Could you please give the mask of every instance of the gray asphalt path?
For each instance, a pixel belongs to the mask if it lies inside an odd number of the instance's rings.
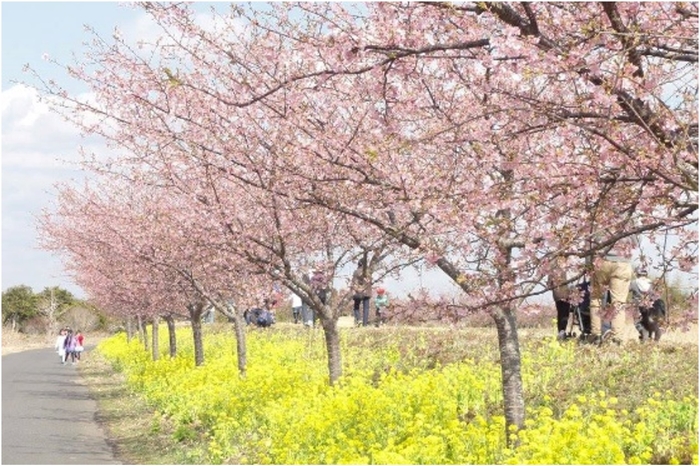
[[[98,405],[89,395],[88,388],[80,383],[77,367],[70,364],[61,365],[57,353],[49,348],[2,355],[2,464],[118,464],[102,430],[95,420]]]

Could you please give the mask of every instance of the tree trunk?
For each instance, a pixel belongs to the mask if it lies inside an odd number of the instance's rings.
[[[189,305],[190,320],[193,334],[195,365],[201,367],[204,363],[204,356],[203,345],[202,330],[201,317],[203,313],[204,305],[201,301],[197,303]]]
[[[142,315],[138,315],[137,318],[137,328],[139,332],[141,339],[142,343],[144,346],[145,351],[148,351],[148,337],[147,328],[143,321]]]
[[[152,321],[152,357],[153,361],[157,361],[159,358],[159,316],[153,316]]]
[[[131,340],[133,336],[132,320],[132,316],[127,316],[126,321],[126,330],[127,342],[128,344]]]
[[[246,377],[247,361],[247,352],[245,328],[245,323],[242,317],[239,313],[235,312],[234,311],[233,316],[234,331],[236,340],[237,354],[238,366],[240,377]]]
[[[246,324],[241,315],[236,309],[232,300],[227,303],[214,303],[214,308],[234,323],[234,333],[236,341],[236,345],[238,366],[240,376],[244,378],[246,376],[247,366],[247,350],[245,329]]]
[[[49,307],[47,311],[47,317],[48,323],[47,328],[50,335],[55,335],[58,333],[57,310],[57,304],[55,298],[54,288],[51,288],[50,293],[51,293]]]
[[[176,357],[177,353],[177,348],[175,328],[175,322],[171,313],[163,318],[166,322],[168,327],[169,343],[169,353],[171,358]]]
[[[502,375],[502,385],[504,409],[506,424],[506,438],[509,439],[509,426],[515,426],[519,429],[524,428],[525,408],[521,370],[521,358],[517,330],[516,315],[511,307],[502,307],[492,312],[492,317],[496,323],[500,355],[500,363]]]
[[[333,385],[342,375],[341,357],[339,335],[337,328],[337,318],[328,318],[326,315],[326,311],[320,314],[321,324],[323,328],[328,358],[329,378],[330,384]]]

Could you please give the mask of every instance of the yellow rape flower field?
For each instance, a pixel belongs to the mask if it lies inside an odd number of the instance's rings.
[[[632,341],[621,347],[599,348],[525,334],[521,338],[523,380],[527,409],[526,429],[509,434],[517,447],[508,448],[503,413],[497,341],[491,329],[370,328],[341,330],[343,377],[335,386],[329,386],[323,332],[282,323],[271,329],[247,330],[248,366],[246,378],[239,377],[232,327],[218,324],[205,327],[205,366],[194,367],[191,331],[185,327],[177,328],[178,357],[169,358],[166,327],[160,328],[161,356],[155,363],[140,341],[119,334],[102,341],[80,369],[100,405],[100,417],[121,461],[145,464],[674,464],[698,464],[698,345],[664,342],[643,345]]]

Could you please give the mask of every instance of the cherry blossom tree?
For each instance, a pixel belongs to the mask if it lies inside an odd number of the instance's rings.
[[[46,245],[57,250],[84,251],[91,246],[107,245],[122,251],[121,259],[143,269],[140,274],[151,274],[143,279],[150,287],[155,280],[152,274],[170,278],[180,289],[178,294],[187,296],[186,303],[195,338],[195,360],[198,365],[202,363],[200,316],[206,304],[233,318],[237,336],[240,372],[245,373],[245,336],[239,312],[230,312],[231,302],[240,309],[260,305],[272,279],[276,280],[301,295],[320,316],[327,342],[330,380],[334,383],[341,375],[340,348],[336,325],[340,310],[320,298],[305,278],[308,268],[323,266],[330,285],[336,269],[342,267],[356,246],[351,236],[343,234],[342,228],[351,226],[332,223],[334,215],[306,212],[295,202],[288,206],[265,190],[252,194],[220,177],[216,183],[213,175],[190,176],[195,167],[190,167],[176,176],[161,176],[161,186],[138,186],[135,176],[142,182],[152,173],[131,171],[127,182],[109,182],[110,178],[103,175],[101,189],[106,190],[101,196],[86,187],[80,195],[68,188],[62,192],[58,216],[63,222],[53,224],[48,216],[43,229],[51,240]],[[144,288],[135,283],[130,293],[137,296],[167,296],[167,283],[161,288]],[[89,276],[95,273],[89,258],[80,255],[73,269]],[[235,288],[241,290],[241,277],[247,276],[245,292],[234,293],[223,277],[237,280]],[[73,235],[76,227],[100,237],[99,241],[92,241],[83,234]],[[114,273],[114,264],[100,256],[102,265]],[[95,286],[81,282],[86,290],[96,290]],[[105,235],[105,219],[109,219],[107,230],[110,235]],[[190,180],[182,178],[188,172]],[[74,222],[77,215],[82,223]]]
[[[370,31],[334,6],[307,7],[334,32],[303,40],[313,44],[316,68],[282,81],[287,101],[295,88],[300,108],[309,109],[307,118],[292,117],[299,153],[312,154],[323,175],[310,181],[305,167],[294,172],[314,188],[304,195],[321,205],[360,218],[424,254],[475,299],[474,306],[490,309],[499,329],[507,423],[522,426],[523,409],[514,308],[542,280],[556,254],[585,258],[631,235],[647,232],[675,230],[684,237],[679,248],[689,259],[697,252],[697,241],[684,227],[696,224],[696,114],[697,12],[692,6],[664,6],[661,10],[603,4],[522,6],[522,11],[503,5],[459,7],[384,4],[378,7]],[[365,205],[340,194],[328,180],[353,180]],[[665,31],[662,39],[642,31]],[[278,29],[280,36],[292,35],[291,29]],[[396,174],[386,173],[386,167],[399,167]],[[271,106],[267,91],[258,93]]]
[[[163,309],[187,309],[195,337],[195,361],[197,365],[204,363],[201,341],[201,315],[206,302],[207,290],[198,277],[199,272],[206,277],[206,286],[221,293],[222,275],[229,279],[233,276],[215,268],[218,262],[209,260],[202,271],[199,258],[209,259],[213,254],[207,252],[208,242],[198,244],[194,235],[197,229],[185,229],[181,217],[172,218],[173,205],[153,191],[137,193],[132,186],[106,185],[112,190],[101,194],[86,186],[81,193],[67,186],[60,193],[58,211],[45,214],[41,227],[45,236],[44,246],[68,254],[67,268],[75,273],[76,279],[91,296],[112,308],[115,302],[128,303],[141,314],[146,313],[154,318],[164,314],[169,321],[171,313]]]
[[[89,60],[100,67],[95,72],[73,65],[67,71],[90,86],[97,98],[86,102],[48,83],[44,91],[63,98],[67,117],[89,132],[102,135],[128,155],[110,162],[130,167],[132,176],[167,185],[187,186],[188,197],[216,213],[232,239],[245,237],[239,246],[228,240],[227,247],[319,308],[328,338],[333,339],[333,314],[300,279],[295,261],[312,233],[353,218],[370,241],[404,246],[406,257],[421,258],[443,271],[468,297],[471,309],[483,309],[492,316],[498,331],[507,426],[523,427],[525,416],[516,313],[524,299],[537,293],[556,256],[568,257],[571,267],[584,268],[584,262],[627,237],[676,233],[681,239],[671,255],[681,269],[693,269],[697,260],[697,119],[697,5],[686,3],[382,3],[357,6],[332,3],[276,4],[264,11],[233,7],[229,14],[217,16],[219,28],[213,32],[198,26],[191,11],[180,5],[149,4],[144,7],[164,32],[158,43],[133,46],[117,35],[112,42],[96,38]],[[94,168],[104,170],[105,162],[95,159]],[[323,251],[321,240],[307,250]]]

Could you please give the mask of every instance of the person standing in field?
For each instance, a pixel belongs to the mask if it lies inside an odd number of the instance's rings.
[[[564,259],[558,258],[556,264],[556,268],[551,271],[548,278],[548,287],[551,289],[557,312],[557,339],[561,341],[566,338],[566,331],[569,317],[572,307],[570,303],[570,290],[567,284],[566,274],[563,268]]]
[[[328,304],[327,301],[328,296],[328,292],[327,279],[322,269],[318,267],[312,270],[312,274],[310,278],[310,284],[312,289],[316,294],[324,305]]]
[[[385,311],[388,306],[389,302],[388,297],[384,288],[381,287],[376,290],[376,296],[374,301],[375,305],[376,317],[376,325],[378,326],[382,325],[385,321]]]
[[[633,271],[631,263],[631,250],[633,246],[632,240],[628,238],[618,241],[604,256],[595,258],[593,265],[593,270],[591,278],[591,334],[588,340],[593,343],[600,344],[608,340],[618,344],[622,342],[626,320],[625,306],[629,292],[630,283],[633,277]],[[602,301],[606,290],[610,293],[610,303],[604,306]],[[610,321],[610,329],[602,333],[602,327],[603,321]]]
[[[273,299],[263,299],[263,311],[257,322],[258,326],[263,327],[269,327],[275,323],[275,315],[274,306],[276,305],[276,301]]]
[[[65,364],[66,358],[65,342],[67,333],[65,329],[61,329],[56,339],[55,344],[55,348],[60,359],[61,364]]]
[[[637,307],[639,312],[638,320],[635,322],[635,326],[639,333],[639,337],[641,341],[651,338],[658,342],[662,333],[660,326],[661,319],[665,316],[665,304],[661,298],[654,291],[652,282],[648,276],[648,272],[645,266],[640,266],[635,269],[636,278],[630,283],[630,290],[633,300]]]
[[[357,268],[353,274],[351,285],[351,289],[353,293],[353,310],[356,325],[368,326],[370,301],[372,293],[372,282],[367,269],[365,260],[361,259],[358,263]],[[360,319],[359,309],[361,303],[363,308],[362,317]]]
[[[301,320],[301,316],[303,305],[301,297],[296,294],[297,293],[292,293],[292,309],[293,321],[296,325]]]

